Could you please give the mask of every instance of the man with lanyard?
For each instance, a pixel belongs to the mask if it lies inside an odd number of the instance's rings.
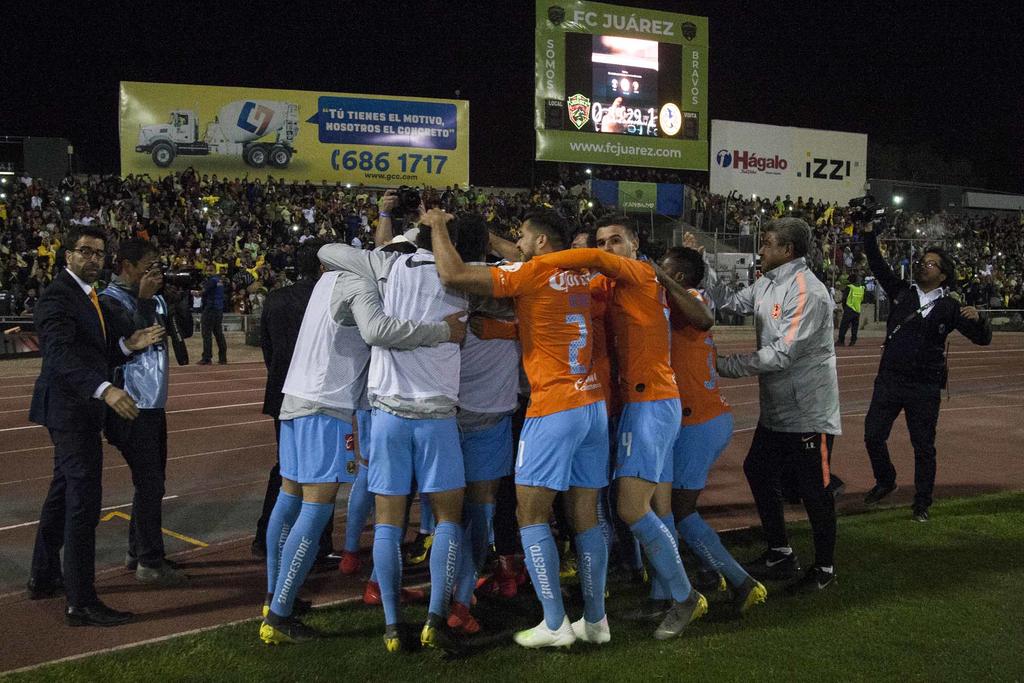
[[[135,354],[114,372],[115,383],[131,396],[139,409],[139,416],[133,420],[126,420],[108,411],[105,431],[108,441],[120,450],[130,469],[135,490],[129,526],[129,545],[125,563],[140,583],[173,586],[187,583],[187,576],[165,558],[162,527],[162,501],[165,491],[167,444],[166,404],[168,388],[169,366],[167,343],[153,345]],[[121,243],[118,250],[121,274],[99,295],[105,320],[123,336],[157,323],[164,326],[171,312],[163,296],[157,294],[163,283],[155,247],[145,239],[133,238]]]
[[[940,248],[927,248],[913,267],[914,283],[908,284],[897,277],[881,255],[873,225],[861,225],[868,262],[880,286],[893,303],[887,322],[887,333],[871,403],[865,421],[865,442],[876,482],[863,501],[869,505],[875,505],[896,490],[896,475],[886,443],[893,424],[900,411],[904,411],[915,458],[915,493],[912,512],[913,519],[919,522],[928,522],[936,471],[935,437],[940,403],[940,393],[946,382],[947,367],[944,350],[947,337],[955,328],[976,345],[991,344],[992,333],[989,321],[981,318],[976,307],[962,306],[947,294],[946,286],[955,285],[955,266],[951,258]]]
[[[842,290],[844,293],[842,303],[842,316],[839,328],[837,346],[844,346],[847,330],[851,333],[850,346],[854,346],[857,341],[862,302],[864,298],[865,288],[858,273],[854,272],[850,277],[850,283]]]

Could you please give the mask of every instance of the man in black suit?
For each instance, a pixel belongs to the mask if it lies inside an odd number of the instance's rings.
[[[283,397],[282,391],[305,311],[313,290],[322,271],[316,252],[326,243],[320,240],[308,240],[298,247],[295,260],[298,279],[296,283],[270,292],[266,299],[261,316],[261,344],[268,375],[262,413],[274,418],[275,434],[279,439],[280,423],[279,418]],[[275,505],[281,485],[280,466],[276,461],[270,472],[261,515],[257,523],[256,535],[251,546],[253,555],[260,560],[266,557],[266,532],[270,515]],[[319,554],[323,557],[332,552],[332,526],[329,522],[321,539]]]
[[[863,501],[873,506],[897,489],[896,474],[886,443],[893,424],[900,412],[904,412],[915,457],[915,493],[911,517],[918,522],[928,522],[936,473],[935,437],[940,408],[940,393],[946,382],[947,371],[945,349],[946,337],[956,329],[976,345],[991,344],[992,332],[988,320],[981,318],[977,308],[962,305],[948,294],[948,288],[955,285],[955,264],[941,248],[926,248],[914,266],[914,283],[907,283],[898,278],[882,257],[872,225],[861,226],[868,262],[877,281],[892,304],[887,321],[887,333],[871,403],[865,419],[865,442],[876,482]]]
[[[145,348],[163,338],[163,329],[156,325],[116,339],[107,331],[96,292],[91,285],[104,265],[106,233],[94,227],[84,227],[68,236],[67,267],[59,272],[38,302],[33,316],[42,352],[42,369],[34,387],[29,419],[48,428],[54,447],[54,475],[41,512],[27,591],[32,599],[55,596],[66,589],[67,601],[65,620],[71,626],[95,625],[112,626],[130,621],[132,614],[111,609],[99,600],[94,589],[95,565],[95,533],[101,505],[102,444],[100,434],[104,424],[105,404],[125,419],[134,419],[139,411],[129,395],[109,382],[111,364],[122,363],[134,352]],[[64,550],[62,578],[60,556],[61,546]]]

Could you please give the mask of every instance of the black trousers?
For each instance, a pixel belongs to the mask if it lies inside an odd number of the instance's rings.
[[[203,310],[201,316],[201,322],[203,346],[202,360],[208,361],[212,360],[212,338],[216,338],[218,353],[218,361],[227,362],[227,345],[223,330],[222,322],[223,316],[222,312],[211,310]]]
[[[860,315],[844,305],[842,317],[839,326],[838,339],[842,344],[845,340],[847,330],[850,330],[851,340],[851,344],[855,343],[858,337],[859,321]]]
[[[902,410],[904,414],[915,456],[915,490],[914,509],[926,509],[931,505],[936,473],[936,460],[935,437],[941,399],[939,383],[923,383],[881,372],[875,380],[873,396],[865,421],[865,443],[876,482],[883,485],[896,484],[896,473],[886,443],[894,422]]]
[[[95,536],[100,514],[102,495],[102,443],[99,431],[80,432],[50,429],[50,434],[54,447],[54,472],[47,496],[42,506],[31,565],[31,575],[38,582],[48,582],[61,575],[61,548],[63,547],[63,574],[68,606],[83,607],[95,603],[98,599],[94,588],[95,570]]]
[[[129,524],[128,553],[146,567],[159,567],[163,561],[165,553],[162,529],[162,501],[165,491],[167,452],[167,427],[165,409],[141,409],[137,418],[131,421],[123,420],[111,412],[108,417],[106,434],[109,442],[119,449],[130,469],[134,488],[132,511]]]
[[[789,545],[785,524],[782,490],[784,481],[794,486],[803,502],[811,526],[815,549],[815,565],[833,566],[836,540],[836,522],[833,496],[828,489],[830,478],[829,464],[834,436],[829,434],[776,432],[758,424],[750,449],[744,463],[744,470],[757,507],[768,547],[784,547]]]
[[[261,514],[257,522],[256,534],[252,545],[266,549],[266,534],[270,516],[276,503],[282,482],[279,458],[277,458],[269,473]],[[323,557],[334,552],[332,539],[334,522],[332,513],[322,533],[318,550],[318,557]],[[274,417],[275,434],[279,454],[280,438],[280,420]]]

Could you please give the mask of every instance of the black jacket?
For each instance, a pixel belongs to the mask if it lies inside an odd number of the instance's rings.
[[[892,303],[887,321],[886,339],[879,369],[880,374],[889,374],[924,383],[942,385],[945,377],[945,356],[944,349],[947,336],[955,329],[977,345],[991,344],[992,332],[988,320],[971,321],[960,315],[961,304],[949,296],[943,296],[934,305],[926,317],[916,312],[921,305],[916,288],[897,277],[882,257],[874,233],[864,233],[865,251],[869,265],[878,282]]]
[[[276,418],[279,416],[283,398],[282,392],[303,317],[317,279],[305,278],[292,285],[272,291],[266,298],[261,317],[261,344],[268,375],[262,413]]]
[[[92,396],[101,383],[110,381],[111,365],[123,363],[127,358],[120,350],[116,331],[108,327],[105,341],[97,313],[90,299],[66,270],[62,268],[35,305],[34,324],[39,339],[42,356],[42,369],[35,383],[29,415],[31,421],[53,429],[68,431],[100,431],[103,427],[105,404]]]

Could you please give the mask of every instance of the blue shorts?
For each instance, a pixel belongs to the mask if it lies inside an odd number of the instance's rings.
[[[673,488],[693,490],[701,490],[705,487],[709,470],[729,443],[733,430],[733,417],[731,412],[727,412],[699,424],[682,427],[679,432],[674,445],[673,454]]]
[[[349,422],[323,414],[314,414],[280,421],[279,458],[281,476],[301,484],[351,482],[355,480],[356,468],[352,439],[352,426]]]
[[[592,404],[539,417],[527,418],[521,433],[516,459],[515,484],[541,487],[564,492],[570,487],[602,488],[608,485],[607,467],[608,450],[607,414],[604,400]]]
[[[370,456],[372,429],[372,422],[371,411],[367,410],[357,410],[356,415],[358,434],[358,444],[359,448],[355,458],[359,467],[367,468]]]
[[[461,443],[464,460],[466,482],[488,481],[500,479],[512,474],[512,458],[513,452],[511,426],[511,416],[505,416],[501,421],[489,428],[471,432],[461,432]]]
[[[615,477],[635,477],[654,483],[671,481],[672,450],[681,422],[681,406],[678,399],[664,399],[660,400],[625,404],[619,421],[617,441]]]
[[[413,478],[417,481],[419,493],[433,493],[465,487],[465,473],[456,418],[434,419],[414,419],[399,417],[387,412],[374,409],[372,413],[372,456],[369,466],[368,488],[372,493],[391,496],[406,495],[411,492]]]

